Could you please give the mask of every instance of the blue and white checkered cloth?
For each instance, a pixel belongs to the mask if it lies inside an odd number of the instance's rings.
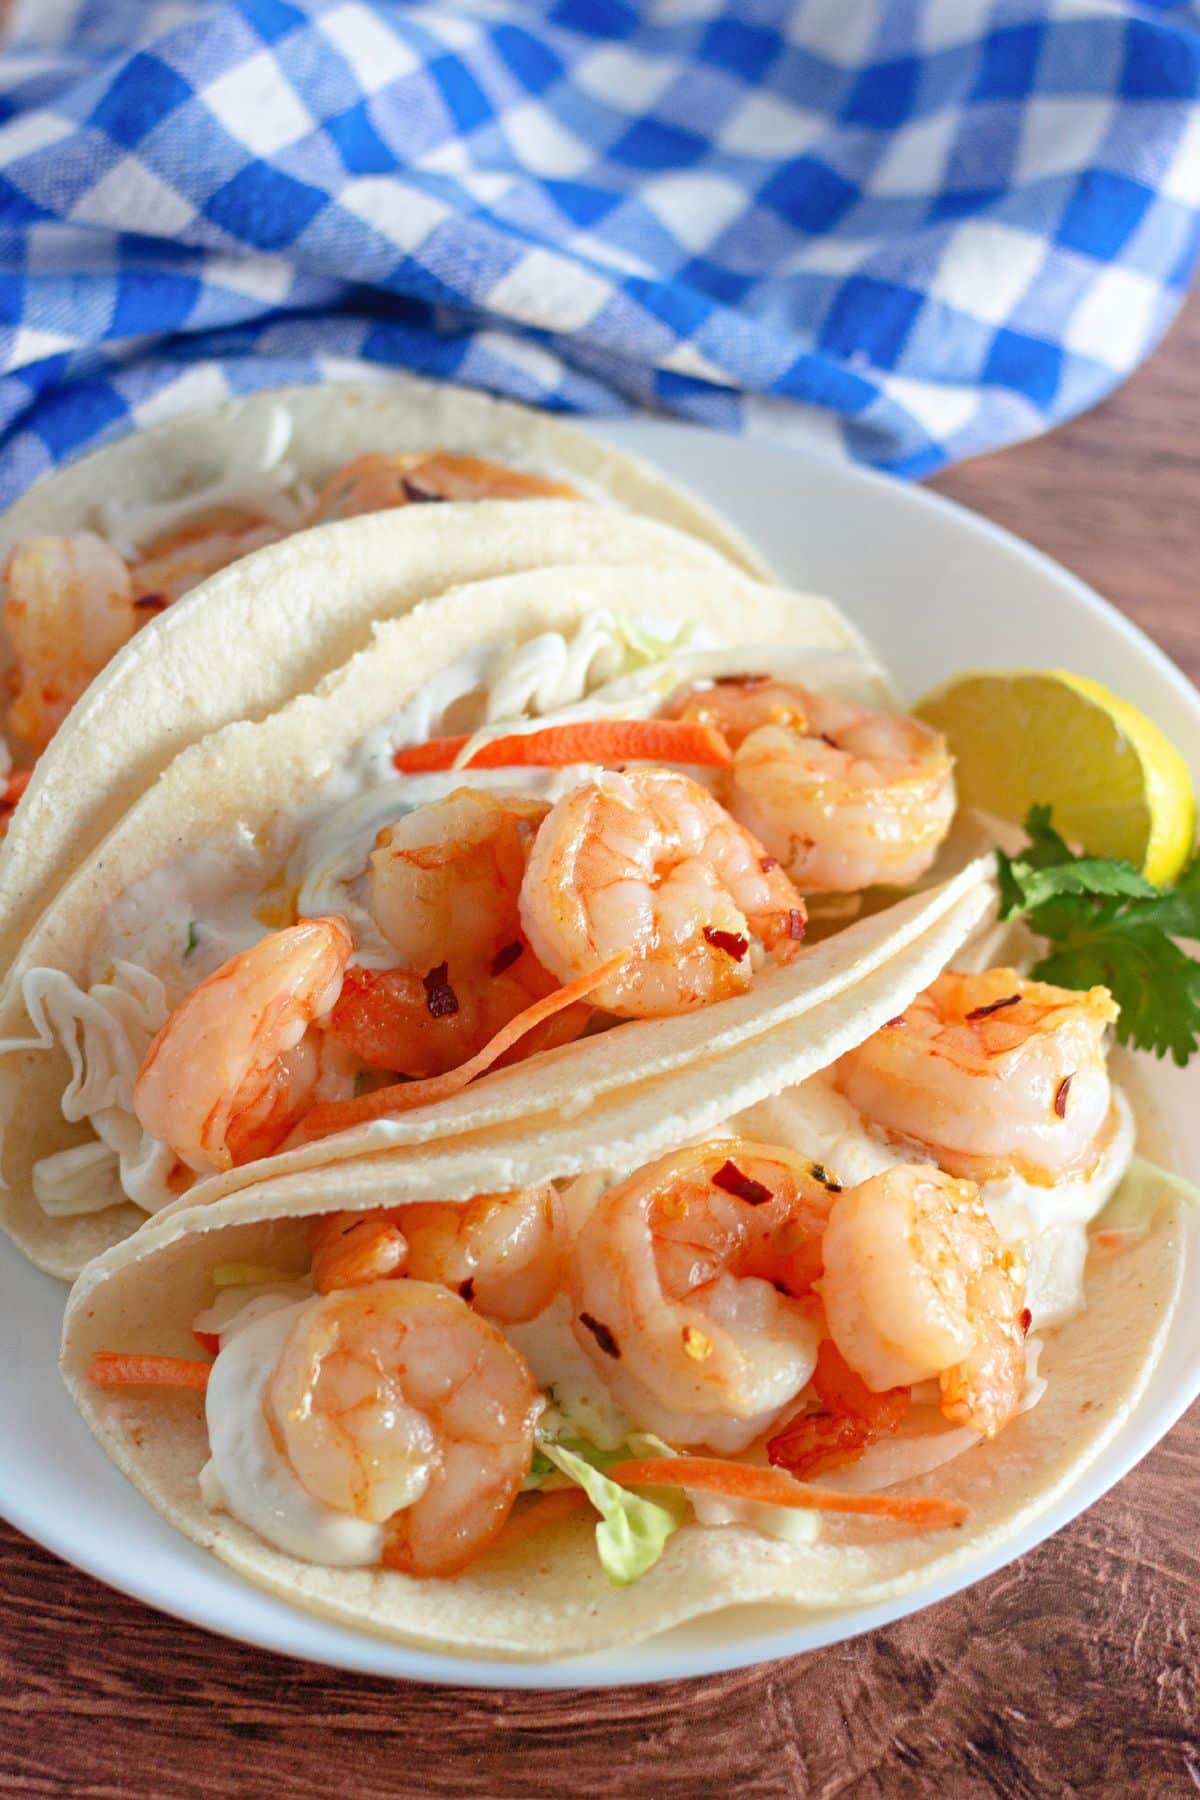
[[[1038,431],[1098,400],[1149,352],[1175,311],[1196,257],[1200,203],[1200,7],[1098,0],[356,0],[19,0],[0,84],[0,503],[47,469],[135,423],[259,386],[399,365],[555,407],[604,412],[651,405],[718,426],[809,439],[910,476]]]

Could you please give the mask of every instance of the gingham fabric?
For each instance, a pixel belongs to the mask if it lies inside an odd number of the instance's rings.
[[[1200,15],[1194,7],[1079,0],[556,0],[436,0],[20,0],[0,75],[0,502],[45,470],[135,423],[258,386],[401,366],[557,407],[603,412],[650,405],[722,427],[808,439],[909,476],[1027,435],[1096,401],[1146,355],[1174,313],[1196,256],[1200,179]]]

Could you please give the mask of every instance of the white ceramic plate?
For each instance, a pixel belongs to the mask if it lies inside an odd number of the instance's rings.
[[[32,1271],[5,1241],[0,1252],[0,1511],[25,1533],[102,1580],[180,1618],[272,1650],[358,1671],[445,1683],[520,1688],[598,1686],[698,1675],[817,1648],[907,1614],[970,1584],[1028,1550],[1095,1501],[1142,1457],[1200,1393],[1200,1308],[1181,1306],[1161,1363],[1136,1414],[1069,1492],[1025,1529],[944,1581],[882,1606],[801,1614],[779,1607],[747,1607],[715,1615],[630,1649],[540,1666],[451,1657],[388,1643],[322,1621],[252,1587],[173,1532],[126,1483],[87,1432],[60,1383],[55,1362],[64,1292],[56,1283]],[[784,580],[835,596],[879,646],[905,693],[913,696],[959,669],[990,665],[1068,666],[1110,684],[1150,713],[1188,757],[1200,784],[1200,695],[1146,638],[1096,595],[1047,559],[974,516],[924,491],[782,450],[649,421],[623,421],[604,428],[604,436],[651,458],[716,504],[760,547]],[[1154,1095],[1183,1172],[1200,1182],[1200,1122],[1195,1109],[1195,1074],[1155,1069]],[[1189,1274],[1200,1264],[1200,1219],[1190,1220]]]

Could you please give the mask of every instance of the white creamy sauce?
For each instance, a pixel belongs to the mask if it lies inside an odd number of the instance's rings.
[[[231,957],[260,940],[269,929],[256,915],[279,864],[278,857],[257,843],[244,825],[198,847],[133,884],[108,908],[89,955],[93,981],[115,962],[133,963],[153,973],[163,983],[169,1009]]]
[[[212,1368],[205,1400],[211,1458],[200,1478],[203,1497],[210,1510],[226,1510],[277,1549],[313,1564],[335,1567],[378,1565],[384,1547],[384,1527],[338,1512],[313,1498],[295,1476],[273,1441],[264,1412],[264,1393],[289,1334],[313,1300],[290,1303],[282,1295],[275,1301],[264,1295],[250,1302],[251,1316],[223,1333],[221,1351]]]
[[[618,1408],[572,1332],[572,1306],[566,1295],[560,1295],[532,1321],[503,1327],[506,1337],[527,1361],[539,1385],[548,1392],[550,1408],[540,1421],[541,1433],[552,1438],[576,1435],[587,1438],[600,1449],[615,1449],[627,1438],[631,1425],[622,1411]]]

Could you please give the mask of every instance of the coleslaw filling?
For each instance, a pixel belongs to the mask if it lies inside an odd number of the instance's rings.
[[[379,1561],[382,1528],[343,1530],[343,1523],[361,1524],[313,1499],[298,1481],[263,1420],[262,1396],[288,1331],[312,1295],[307,1278],[236,1285],[238,1269],[216,1270],[222,1279],[214,1301],[192,1321],[196,1334],[215,1335],[221,1344],[206,1402],[211,1454],[200,1481],[209,1510],[227,1510],[277,1548],[326,1566],[365,1566]],[[628,1457],[678,1455],[671,1445],[642,1431],[638,1422],[619,1406],[574,1336],[572,1300],[561,1292],[533,1320],[503,1326],[504,1335],[526,1361],[547,1402],[538,1425],[539,1453],[525,1491],[582,1482],[602,1516],[596,1539],[606,1572],[616,1583],[635,1578],[654,1560],[684,1515],[628,1512],[638,1499],[609,1480],[603,1471]],[[982,1442],[979,1431],[949,1424],[940,1412],[938,1384],[931,1379],[913,1387],[911,1410],[897,1432],[867,1447],[854,1462],[813,1478],[813,1486],[851,1494],[870,1494],[898,1488],[953,1462]],[[736,1526],[791,1544],[815,1543],[821,1534],[823,1515],[685,1488],[692,1516],[703,1526]],[[849,1185],[900,1161],[858,1122],[857,1129],[840,1120],[837,1171]],[[570,1232],[578,1232],[607,1188],[627,1173],[614,1170],[575,1178],[559,1186]],[[1018,1414],[1038,1405],[1049,1384],[1038,1368],[1044,1340],[1036,1334],[1027,1338],[1024,1384]],[[760,1439],[743,1460],[762,1463],[766,1433],[796,1406],[794,1400],[772,1414]],[[760,1133],[762,1108],[730,1121],[728,1131]],[[825,1096],[804,1109],[791,1098],[790,1121],[820,1119]],[[789,1140],[828,1160],[834,1152],[804,1136]],[[1086,1205],[1098,1211],[1106,1202],[1092,1194]],[[1084,1203],[1074,1194],[1066,1204],[1077,1209]]]
[[[24,972],[21,986],[34,1034],[0,1043],[0,1049],[65,1050],[73,1072],[62,1098],[63,1117],[89,1125],[95,1140],[41,1160],[33,1184],[42,1209],[56,1218],[97,1211],[127,1198],[150,1213],[179,1196],[179,1169],[165,1146],[143,1134],[132,1108],[133,1084],[154,1032],[185,996],[231,957],[298,918],[341,914],[349,921],[356,944],[349,963],[375,969],[395,966],[396,956],[371,916],[366,897],[367,861],[381,827],[465,785],[553,801],[599,772],[591,765],[515,770],[448,770],[436,774],[401,775],[392,763],[396,749],[429,741],[450,726],[475,730],[471,743],[576,718],[651,716],[679,686],[763,666],[841,692],[887,687],[881,670],[859,654],[808,653],[800,646],[714,647],[700,629],[593,608],[570,633],[544,632],[521,644],[493,643],[477,646],[423,684],[404,708],[365,735],[334,768],[314,768],[312,804],[256,833],[241,821],[132,884],[106,910],[89,949],[87,983],[77,984],[61,970],[39,967]],[[110,978],[114,968],[152,984],[153,1017],[132,1015]],[[104,1085],[118,1063],[124,1075],[118,1089]]]

